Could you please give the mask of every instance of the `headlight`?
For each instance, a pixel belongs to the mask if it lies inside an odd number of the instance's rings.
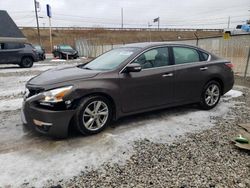
[[[25,87],[25,91],[21,94],[23,94],[23,98],[25,99],[28,98],[29,94],[29,92],[28,88]]]
[[[39,102],[45,103],[43,102],[48,103],[57,103],[63,101],[63,97],[72,89],[72,86],[66,86],[68,87],[64,87],[51,90],[41,93],[44,95],[44,99],[43,99]]]

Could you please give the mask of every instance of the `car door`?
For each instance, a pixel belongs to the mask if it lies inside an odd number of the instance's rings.
[[[174,68],[171,64],[169,57],[169,49],[166,47],[162,47],[160,48],[156,48],[149,50],[142,54],[131,63],[139,63],[142,67],[142,71],[138,72],[120,73],[120,90],[122,105],[122,111],[126,113],[148,109],[168,104],[173,102],[173,74]]]
[[[0,43],[0,62],[2,65],[5,61],[5,57],[4,48],[4,43]]]
[[[20,62],[21,58],[21,54],[20,51],[21,53],[23,46],[24,48],[24,45],[20,43],[10,42],[12,43],[7,43],[5,44],[6,56],[8,56],[8,62],[11,63],[15,63]]]
[[[175,88],[174,90],[176,103],[191,102],[195,102],[200,100],[201,93],[205,83],[208,77],[207,72],[208,66],[208,62],[203,59],[199,51],[195,49],[190,47],[174,46],[172,49],[175,65]]]

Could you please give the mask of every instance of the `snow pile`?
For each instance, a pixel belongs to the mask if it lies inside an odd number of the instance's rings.
[[[236,98],[242,95],[243,93],[240,91],[235,90],[231,90],[228,92],[223,96],[224,100],[228,100],[232,98]]]
[[[49,61],[53,62],[65,62],[67,60],[61,59],[53,59]]]

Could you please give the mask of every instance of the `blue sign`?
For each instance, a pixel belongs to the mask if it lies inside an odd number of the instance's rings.
[[[47,15],[50,19],[52,16],[51,7],[48,3],[46,6],[47,10]]]

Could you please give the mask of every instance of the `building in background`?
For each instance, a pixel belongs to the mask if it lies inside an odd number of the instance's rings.
[[[19,29],[15,23],[9,15],[6,10],[0,10],[0,42],[25,42],[26,40],[25,36],[23,34]]]

